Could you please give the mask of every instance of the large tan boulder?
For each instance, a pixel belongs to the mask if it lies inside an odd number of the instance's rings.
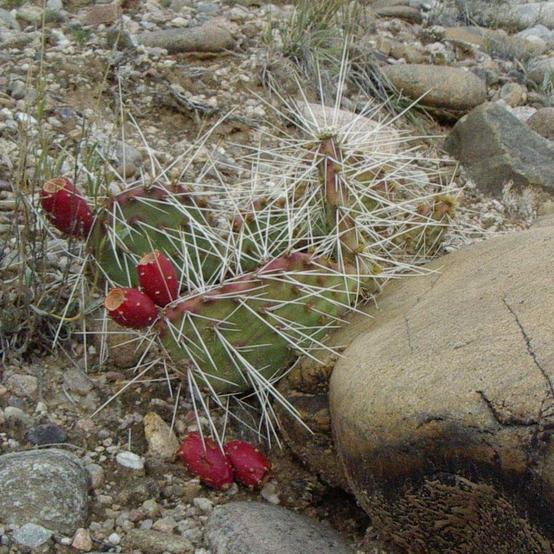
[[[380,298],[370,322],[356,315],[351,326],[358,333],[336,364],[330,382],[329,398],[335,446],[350,486],[382,537],[401,552],[514,553],[552,552],[554,535],[554,444],[551,439],[554,416],[554,226],[546,226],[487,241],[438,259],[429,266],[435,274],[401,280],[388,287]]]

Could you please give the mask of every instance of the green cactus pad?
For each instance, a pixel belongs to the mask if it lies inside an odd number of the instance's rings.
[[[153,250],[160,250],[172,261],[180,273],[179,277],[181,281],[187,284],[197,276],[198,281],[209,283],[220,275],[222,259],[206,215],[196,199],[182,190],[171,190],[158,186],[154,186],[148,189],[142,187],[129,190],[114,197],[98,216],[90,240],[91,247],[100,273],[115,285],[122,286],[137,286],[137,278],[135,268],[141,256]]]
[[[167,309],[160,333],[162,343],[170,356],[177,363],[187,362],[204,383],[218,394],[242,392],[253,388],[262,389],[264,379],[270,380],[279,376],[300,352],[308,352],[321,339],[328,329],[354,301],[357,280],[347,275],[339,273],[331,262],[322,259],[312,260],[306,254],[294,254],[275,260],[262,269],[234,280],[203,295],[184,299]]]

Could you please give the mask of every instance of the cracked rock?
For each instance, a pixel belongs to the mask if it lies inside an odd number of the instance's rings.
[[[554,451],[550,437],[554,422],[554,288],[551,281],[554,264],[554,226],[550,225],[486,241],[446,256],[430,264],[431,274],[395,283],[380,296],[378,308],[369,308],[371,320],[357,315],[332,339],[348,346],[336,364],[331,379],[329,397],[336,448],[352,489],[383,539],[393,542],[403,552],[551,552],[554,528],[550,515],[554,507]]]

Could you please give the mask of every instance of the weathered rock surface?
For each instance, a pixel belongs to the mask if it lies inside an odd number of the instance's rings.
[[[87,516],[89,478],[88,473],[77,457],[70,453],[56,449],[44,449],[7,454],[0,456],[0,482],[2,486],[2,493],[0,497],[0,522],[21,525],[33,523],[64,534],[73,534],[77,528],[83,527]]]
[[[511,181],[517,186],[537,186],[554,193],[554,145],[530,129],[504,108],[494,103],[486,103],[476,108],[457,123],[446,141],[445,146],[448,152],[461,162],[478,187],[493,194],[500,194],[505,183]]]
[[[439,108],[450,109],[456,111],[466,111],[486,101],[486,87],[484,82],[472,73],[460,68],[419,64],[400,64],[381,67],[384,76],[390,80],[393,85],[405,95],[413,99],[417,99],[425,95],[420,101],[421,105]]]
[[[527,121],[528,126],[543,137],[550,140],[554,140],[554,108],[543,108],[536,111]]]
[[[305,554],[354,554],[353,549],[345,543],[333,529],[309,518],[280,507],[256,502],[233,502],[216,507],[210,516],[206,528],[206,540],[213,554],[297,554],[301,552]]]
[[[509,6],[504,5],[501,9],[495,9],[491,6],[488,10],[491,12],[489,17],[494,19],[496,25],[522,30],[532,26],[540,24],[550,29],[554,29],[554,2],[550,1],[544,2],[534,2],[522,4],[517,4]]]
[[[228,23],[224,22],[219,22],[214,19],[204,25],[182,29],[172,29],[142,33],[137,36],[137,41],[147,47],[158,47],[163,48],[171,54],[179,52],[216,52],[232,48],[234,43],[233,37],[228,28]]]
[[[551,281],[554,264],[554,226],[547,226],[490,240],[438,259],[428,267],[438,273],[394,283],[380,296],[379,308],[368,309],[374,320],[354,315],[349,333],[359,333],[337,362],[330,382],[330,403],[336,447],[353,491],[383,538],[405,552],[471,552],[520,553],[551,552],[554,527],[550,514],[554,508],[554,451],[551,436],[554,420],[554,288]]]

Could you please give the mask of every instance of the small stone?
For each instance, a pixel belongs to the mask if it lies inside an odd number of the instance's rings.
[[[65,443],[67,439],[66,433],[58,426],[52,423],[47,423],[43,424],[40,424],[32,428],[27,432],[26,439],[34,445],[58,444]]]
[[[85,396],[93,389],[94,385],[92,381],[80,370],[76,368],[70,368],[64,372],[64,384],[70,391],[80,395]]]
[[[92,549],[92,540],[90,534],[88,530],[84,528],[79,528],[76,532],[73,539],[72,543],[72,547],[78,550],[87,552]]]
[[[173,461],[179,446],[179,442],[171,429],[159,415],[153,412],[148,412],[144,418],[144,425],[145,437],[148,444],[148,453],[152,456],[167,461]]]
[[[203,497],[198,497],[193,500],[193,505],[203,512],[206,513],[210,513],[213,509],[213,502],[207,498]]]
[[[183,502],[188,503],[192,502],[202,490],[201,482],[197,479],[191,479],[183,484],[182,497]]]
[[[6,381],[6,386],[8,390],[17,396],[31,398],[35,398],[38,388],[38,379],[34,376],[29,375],[13,374]]]
[[[160,512],[160,508],[158,503],[153,499],[149,499],[144,501],[142,505],[142,509],[145,515],[149,517],[156,517]]]
[[[118,545],[121,541],[121,536],[117,533],[113,533],[109,535],[108,540],[111,544],[116,545]]]
[[[91,484],[92,488],[96,490],[101,488],[103,486],[105,478],[104,469],[100,465],[93,463],[86,465],[86,468],[89,473],[91,480]]]
[[[527,97],[527,89],[521,85],[517,83],[507,83],[503,85],[500,91],[500,98],[506,102],[509,106],[514,107],[519,106],[526,103]]]
[[[281,503],[277,491],[277,487],[275,481],[268,481],[262,488],[260,492],[261,495],[265,500],[271,504],[277,505]]]
[[[170,517],[166,517],[155,521],[153,525],[153,529],[165,533],[172,533],[175,528],[177,524],[174,519]]]
[[[144,470],[144,462],[142,458],[136,454],[128,451],[124,451],[116,454],[116,460],[118,464],[129,469],[136,470]]]
[[[16,542],[21,545],[30,548],[37,548],[49,541],[52,536],[52,531],[34,523],[26,523],[14,532],[13,537]]]
[[[4,409],[4,416],[7,423],[12,423],[19,424],[25,427],[32,425],[32,418],[19,408],[13,406],[9,406]]]

